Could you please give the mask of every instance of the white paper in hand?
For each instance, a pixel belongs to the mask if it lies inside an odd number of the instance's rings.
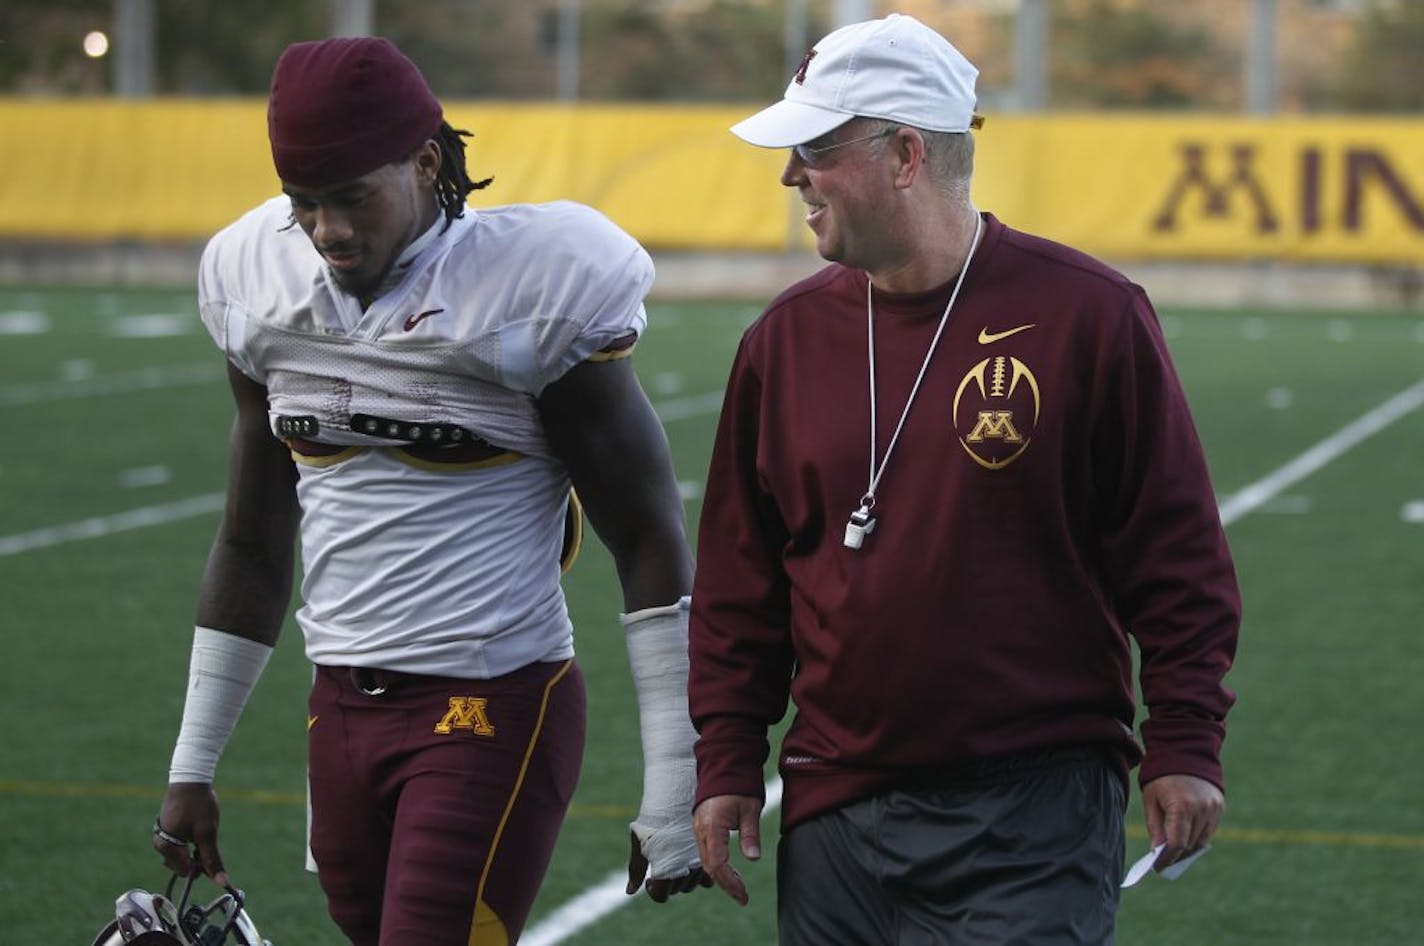
[[[1137,885],[1151,870],[1153,864],[1166,845],[1161,844],[1152,848],[1147,854],[1140,858],[1131,866],[1120,886],[1125,889]],[[1211,848],[1208,844],[1186,856],[1158,873],[1167,880],[1175,880],[1185,872],[1194,862]]]

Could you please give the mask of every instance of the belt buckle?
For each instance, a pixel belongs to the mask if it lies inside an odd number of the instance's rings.
[[[387,692],[387,687],[376,682],[375,676],[368,668],[353,668],[351,672],[351,680],[356,689],[361,693],[368,696],[378,696]]]

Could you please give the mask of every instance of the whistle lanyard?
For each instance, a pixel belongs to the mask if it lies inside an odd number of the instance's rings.
[[[849,548],[860,549],[865,537],[873,531],[877,519],[871,514],[876,504],[876,489],[886,470],[888,463],[941,337],[978,245],[982,227],[982,218],[977,218],[975,229],[969,252],[959,274],[886,451],[877,467],[876,460],[877,432],[877,401],[874,332],[873,288],[867,277],[867,345],[869,368],[870,443],[869,455],[869,477],[867,489],[860,501],[860,506],[851,516],[846,528],[844,543]]]

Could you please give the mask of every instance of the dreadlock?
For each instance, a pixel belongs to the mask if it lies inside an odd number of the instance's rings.
[[[437,199],[445,214],[447,227],[454,220],[463,216],[466,196],[472,191],[482,189],[489,185],[493,179],[487,178],[477,182],[471,180],[466,169],[466,146],[462,138],[473,136],[468,131],[454,129],[447,121],[443,121],[434,138],[440,148],[442,161],[434,183]]]

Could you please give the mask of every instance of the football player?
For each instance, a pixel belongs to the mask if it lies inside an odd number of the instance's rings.
[[[300,539],[303,569],[298,620],[315,673],[308,714],[312,852],[332,918],[357,946],[433,946],[516,942],[547,865],[580,770],[585,728],[584,686],[559,578],[578,541],[579,502],[615,559],[625,605],[621,618],[640,707],[645,771],[642,806],[631,826],[628,893],[644,888],[655,902],[706,884],[690,829],[694,766],[685,692],[690,555],[666,438],[634,372],[630,355],[646,324],[643,300],[654,275],[649,257],[632,238],[589,207],[567,202],[470,210],[464,200],[471,189],[462,141],[414,63],[383,38],[346,38],[290,45],[275,66],[267,109],[271,152],[283,191],[215,235],[203,253],[199,282],[201,318],[227,359],[235,403],[226,509],[202,579],[186,703],[153,843],[171,870],[200,869],[226,886],[212,783],[218,758],[278,636],[290,597],[294,542]]]

